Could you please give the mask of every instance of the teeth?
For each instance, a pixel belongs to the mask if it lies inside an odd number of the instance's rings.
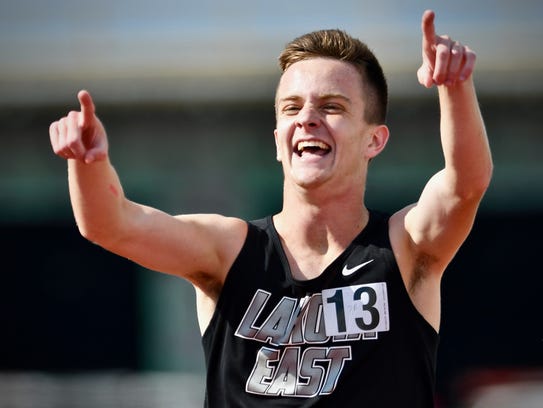
[[[330,148],[326,143],[319,141],[302,141],[297,144],[297,148],[298,152],[302,152],[304,149],[309,148],[316,148],[324,150],[330,150]]]

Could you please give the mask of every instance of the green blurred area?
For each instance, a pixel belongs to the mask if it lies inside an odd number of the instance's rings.
[[[4,277],[1,323],[10,335],[3,338],[0,370],[102,370],[175,371],[203,374],[203,363],[193,289],[179,278],[157,274],[106,253],[78,235],[69,204],[65,162],[51,152],[48,137],[48,124],[78,106],[4,106],[0,112],[2,147],[0,151],[0,218],[5,265],[11,265]],[[95,101],[110,138],[110,154],[129,198],[171,213],[215,212],[253,220],[281,209],[282,177],[280,165],[275,161],[273,97],[268,100],[238,100],[190,103],[102,103]],[[514,354],[484,356],[481,362],[465,353],[476,344],[483,345],[488,339],[488,330],[495,322],[480,323],[481,332],[470,332],[474,343],[463,343],[458,332],[465,323],[454,318],[460,300],[454,293],[475,281],[489,293],[480,292],[479,309],[489,313],[502,301],[488,294],[503,290],[503,283],[519,272],[500,260],[500,251],[509,250],[533,270],[524,270],[528,286],[541,288],[535,252],[523,253],[528,241],[531,249],[543,246],[540,230],[534,228],[543,221],[543,122],[541,118],[543,95],[480,94],[480,103],[487,127],[495,163],[494,180],[482,204],[479,218],[486,222],[474,226],[474,240],[469,242],[444,286],[445,322],[442,351],[441,389],[446,389],[454,376],[474,366],[493,364],[543,365],[543,357]],[[388,123],[392,135],[386,150],[371,164],[366,196],[368,207],[393,211],[416,200],[427,179],[442,166],[439,136],[439,115],[435,91],[424,95],[392,97]],[[534,331],[522,340],[529,350],[540,350],[540,331]],[[515,231],[499,229],[502,221]],[[480,270],[467,270],[464,265],[477,265]],[[453,358],[460,347],[463,360]],[[496,301],[486,310],[487,297]],[[93,357],[76,359],[86,353]]]
[[[443,316],[437,374],[440,408],[466,407],[469,388],[527,378],[541,390],[543,358],[540,297],[543,286],[539,254],[543,245],[543,118],[543,54],[541,50],[543,1],[444,2],[348,0],[334,3],[233,1],[227,3],[158,1],[0,1],[0,244],[3,266],[0,288],[0,408],[38,407],[201,406],[204,368],[192,286],[180,279],[151,272],[85,241],[78,233],[69,203],[65,162],[52,153],[48,138],[49,124],[78,106],[75,94],[80,87],[90,89],[110,138],[111,156],[129,198],[171,213],[216,212],[252,220],[280,210],[283,172],[275,159],[273,95],[279,73],[274,62],[283,45],[295,36],[314,29],[340,27],[373,46],[388,77],[391,93],[389,121],[392,136],[385,151],[371,163],[366,196],[367,206],[392,212],[417,200],[426,180],[442,166],[436,91],[421,89],[414,76],[420,60],[420,16],[425,7],[437,11],[436,29],[470,45],[477,53],[476,83],[494,157],[495,173],[470,236],[448,269],[443,282]],[[541,393],[534,393],[533,405],[512,402],[502,393],[484,407],[541,406]]]
[[[119,104],[102,104],[97,100],[98,114],[106,125],[110,139],[110,155],[119,173],[128,197],[172,213],[217,212],[248,218],[257,217],[279,209],[282,179],[281,168],[275,160],[273,99],[266,101],[230,101],[219,103]],[[0,108],[2,148],[0,152],[0,195],[2,208],[0,220],[12,222],[17,221],[63,220],[71,217],[68,205],[64,162],[53,155],[49,145],[48,124],[77,106],[75,101],[71,106]],[[543,198],[541,154],[543,150],[541,110],[543,106],[543,95],[486,95],[480,95],[480,104],[486,123],[495,163],[494,179],[483,204],[483,209],[489,211],[522,211],[542,208]],[[416,200],[426,180],[442,166],[439,138],[439,115],[436,97],[392,97],[388,123],[391,130],[391,138],[384,152],[371,164],[367,196],[368,205],[392,210]]]

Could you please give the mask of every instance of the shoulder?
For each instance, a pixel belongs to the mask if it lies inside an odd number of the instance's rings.
[[[246,221],[236,217],[230,217],[217,214],[189,214],[185,215],[179,215],[175,217],[184,227],[190,233],[186,235],[192,239],[204,239],[202,243],[206,243],[216,250],[223,251],[235,250],[235,247],[240,246],[243,242],[247,233],[248,225]]]
[[[391,243],[391,247],[406,289],[413,304],[418,311],[432,326],[437,331],[439,331],[440,317],[440,284],[443,270],[437,267],[436,264],[429,255],[420,250],[415,244],[406,227],[406,217],[409,212],[415,205],[411,205],[397,212],[390,217],[389,226],[389,238]]]
[[[192,248],[189,253],[200,258],[186,261],[194,263],[193,273],[186,277],[196,286],[210,295],[221,287],[230,268],[240,251],[246,239],[248,227],[248,222],[236,217],[229,217],[217,214],[187,214],[174,217],[183,224],[182,234],[179,238],[185,248]]]
[[[407,287],[409,287],[415,270],[419,270],[418,264],[422,262],[422,254],[418,254],[418,248],[410,235],[406,223],[406,218],[411,210],[416,205],[414,204],[402,209],[391,215],[389,220],[388,231],[390,241],[393,252]]]

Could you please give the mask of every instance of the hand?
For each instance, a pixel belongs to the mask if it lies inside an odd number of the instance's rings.
[[[108,154],[108,143],[106,133],[104,127],[95,114],[95,107],[91,96],[87,91],[83,90],[78,93],[81,111],[70,111],[68,115],[51,124],[49,130],[51,143],[53,150],[57,155],[66,159],[73,159],[89,163],[105,159]]]
[[[439,85],[452,86],[469,78],[473,72],[476,58],[476,54],[467,46],[463,45],[446,35],[440,36],[436,36],[435,32],[434,19],[435,15],[433,11],[428,10],[423,13],[421,28],[423,36],[422,41],[422,66],[418,69],[417,74],[419,82],[428,89],[434,85]]]

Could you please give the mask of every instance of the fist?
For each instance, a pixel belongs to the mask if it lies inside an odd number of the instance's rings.
[[[108,145],[106,133],[102,124],[95,114],[95,107],[91,95],[86,91],[83,90],[78,93],[78,97],[80,105],[80,111],[71,111],[64,117],[50,125],[49,131],[52,148],[55,154],[63,158],[81,161],[88,164],[95,161],[104,160],[108,154]]]
[[[422,40],[422,64],[417,73],[419,82],[424,86],[429,88],[434,85],[439,85],[452,86],[469,78],[473,72],[476,58],[476,54],[467,46],[463,45],[458,42],[453,40],[448,35],[437,36],[435,32],[434,20],[435,16],[433,11],[428,10],[423,14],[421,27],[423,37]]]

